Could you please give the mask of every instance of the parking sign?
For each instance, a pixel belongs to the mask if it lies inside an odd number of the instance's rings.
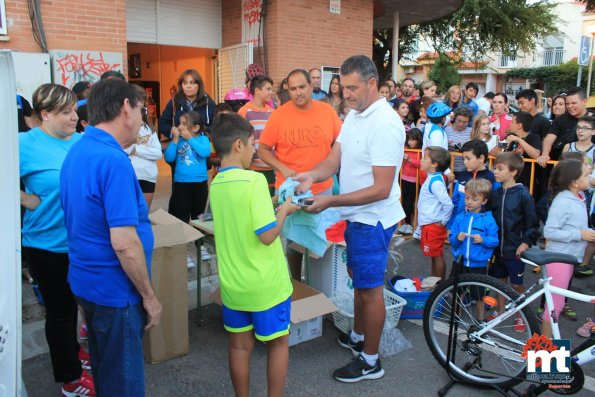
[[[591,45],[591,37],[587,36],[582,36],[581,41],[578,60],[578,64],[582,66],[588,66],[589,62],[590,49]]]

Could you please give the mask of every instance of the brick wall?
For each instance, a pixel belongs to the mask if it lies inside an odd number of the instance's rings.
[[[341,14],[337,15],[329,13],[329,1],[269,0],[265,40],[267,44],[268,72],[277,86],[290,70],[298,67],[307,69],[323,66],[339,66],[347,57],[357,54],[372,56],[373,4],[370,0],[341,0]],[[222,5],[223,41],[224,46],[239,44],[241,40],[241,0],[225,0]]]
[[[49,49],[118,52],[122,53],[126,60],[126,17],[125,0],[41,0],[41,11]],[[0,49],[10,49],[25,52],[42,52],[33,38],[31,23],[29,16],[27,1],[23,0],[5,0],[9,41],[0,41]]]

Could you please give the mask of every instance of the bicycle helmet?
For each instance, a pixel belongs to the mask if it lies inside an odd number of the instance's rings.
[[[428,107],[427,112],[427,116],[430,118],[440,118],[444,117],[453,111],[452,110],[448,105],[447,105],[442,102],[434,102]]]
[[[247,103],[250,99],[246,90],[244,89],[233,88],[228,91],[224,97],[224,102],[230,105],[234,112],[237,112],[241,107]]]
[[[264,75],[265,73],[264,69],[259,65],[254,63],[249,65],[248,66],[246,70],[246,77],[250,80],[259,75]]]

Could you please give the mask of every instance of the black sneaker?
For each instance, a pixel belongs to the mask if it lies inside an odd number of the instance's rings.
[[[366,379],[378,379],[384,376],[384,371],[381,365],[380,359],[377,359],[376,364],[372,366],[367,364],[367,363],[361,354],[360,354],[345,366],[334,371],[333,376],[335,379],[342,382],[351,383],[357,382]]]
[[[585,265],[578,265],[577,267],[576,265],[574,272],[574,276],[578,278],[583,278],[588,277],[593,275],[593,271],[589,266]]]
[[[337,340],[340,346],[344,347],[345,348],[351,349],[353,355],[357,357],[363,350],[363,341],[358,342],[354,342],[351,338],[349,333],[341,333],[338,338]]]

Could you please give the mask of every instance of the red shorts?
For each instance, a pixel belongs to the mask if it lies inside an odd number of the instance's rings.
[[[443,251],[444,241],[447,235],[445,226],[440,225],[436,224],[429,224],[421,226],[421,236],[420,245],[424,256],[433,257],[439,257],[443,256]]]

